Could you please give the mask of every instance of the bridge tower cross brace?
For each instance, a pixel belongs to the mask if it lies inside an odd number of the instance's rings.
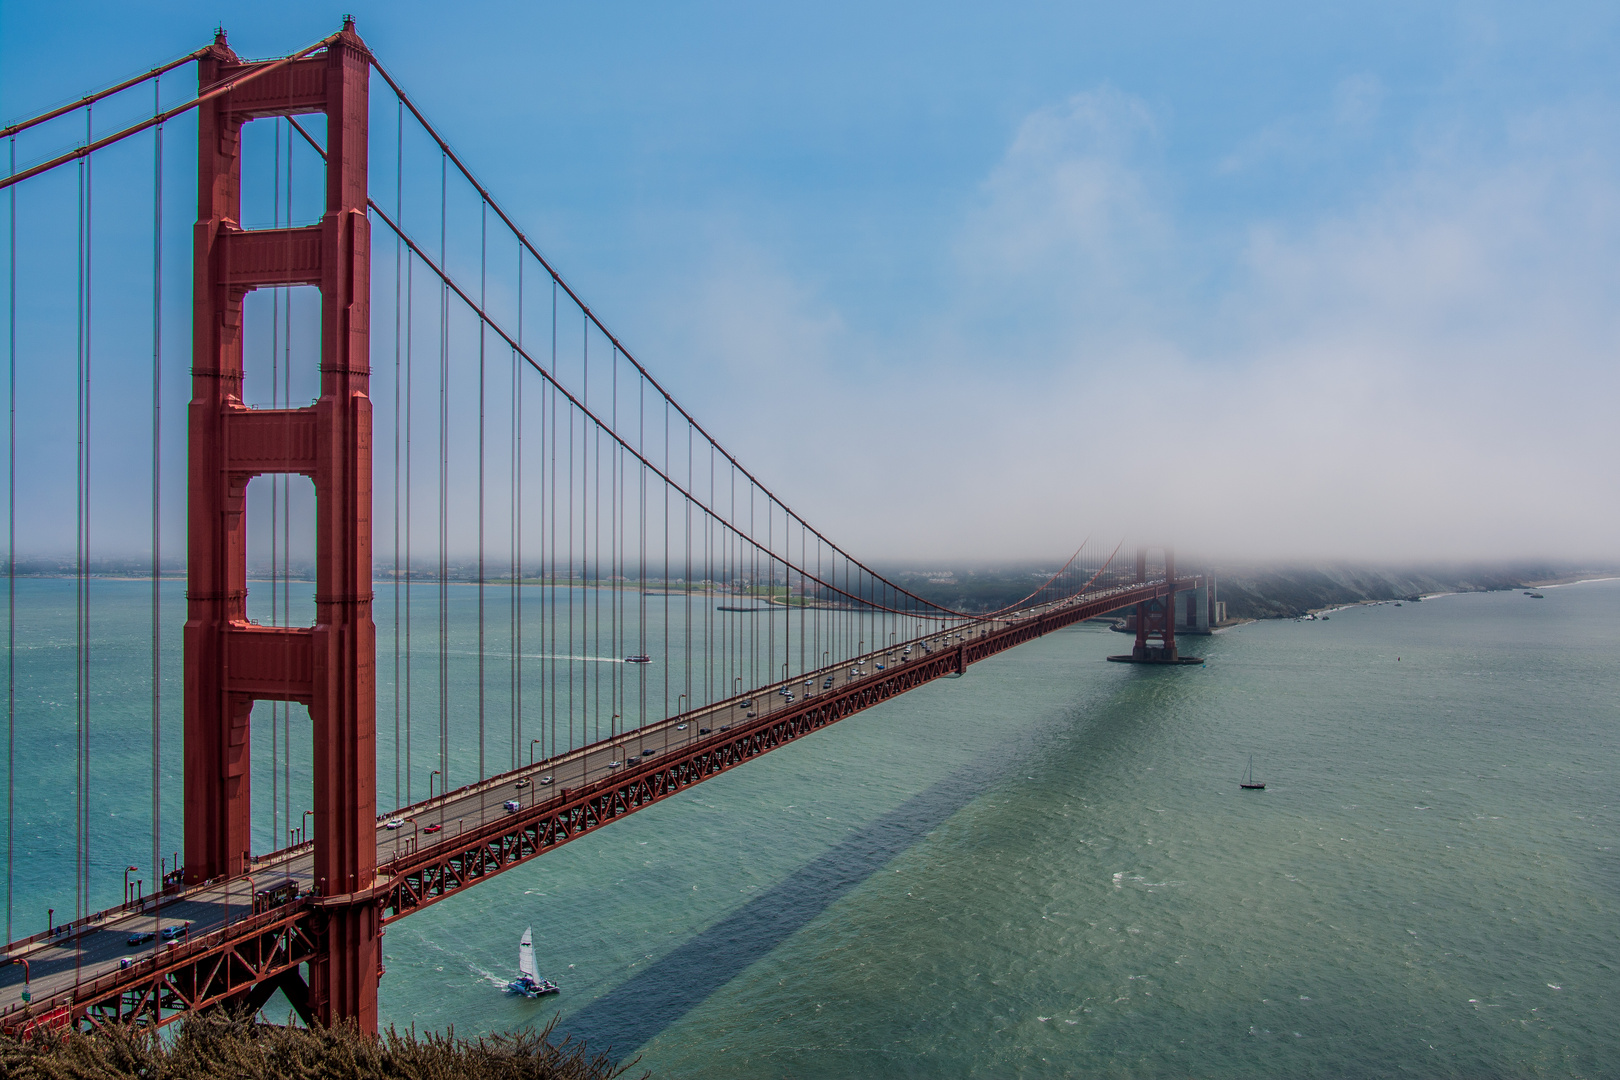
[[[250,715],[254,700],[298,701],[309,707],[314,741],[314,874],[324,921],[318,955],[310,964],[310,1006],[322,1023],[345,1019],[375,1031],[380,957],[380,912],[369,896],[375,877],[375,634],[371,572],[372,414],[369,390],[368,51],[348,20],[328,48],[269,72],[199,107],[199,214],[195,228],[193,397],[189,409],[187,621],[184,634],[184,778],[185,878],[190,883],[243,874],[251,856]],[[309,627],[265,628],[247,622],[245,494],[254,475],[303,474],[314,482],[317,509],[315,624]],[[320,398],[307,409],[247,409],[243,397],[242,298],[254,288],[314,284],[321,292]],[[313,226],[247,230],[241,227],[241,127],[254,118],[324,113],[327,168],[325,215]],[[241,62],[220,34],[197,68],[203,91],[268,64]]]

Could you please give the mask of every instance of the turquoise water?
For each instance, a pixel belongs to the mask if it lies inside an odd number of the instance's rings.
[[[1207,667],[1152,671],[1101,662],[1121,639],[1091,626],[1052,636],[844,723],[389,929],[383,1011],[391,1022],[479,1031],[541,1021],[560,1009],[562,1027],[633,1053],[658,1076],[1605,1076],[1620,1062],[1616,794],[1620,582],[1549,589],[1541,602],[1515,594],[1468,595],[1342,612],[1327,622],[1252,624],[1198,643]],[[516,937],[532,922],[543,971],[566,988],[557,1001],[511,1001],[493,985],[512,970]],[[1268,790],[1242,793],[1236,783],[1251,751]]]
[[[445,597],[443,758],[441,754],[439,596],[435,583],[418,581],[401,607],[400,654],[395,658],[394,587],[386,582],[376,590],[378,807],[391,809],[502,771],[680,711],[728,696],[738,675],[754,686],[790,671],[819,666],[821,649],[852,651],[893,627],[843,612],[824,613],[819,628],[812,613],[777,610],[722,615],[702,593],[662,595],[529,585],[523,589],[521,724],[516,712],[510,587],[485,588],[483,700],[480,718],[478,589],[451,583]],[[80,585],[65,578],[21,578],[17,583],[14,818],[9,940],[121,901],[125,868],[132,883],[152,883],[181,850],[183,581],[161,582],[160,847],[152,854],[152,585],[146,581],[99,577],[88,580],[88,693],[78,692],[79,622],[74,618]],[[254,705],[251,754],[254,852],[284,848],[312,805],[312,729],[304,706],[261,702]],[[248,591],[248,616],[268,626],[313,620],[312,583],[282,582],[273,607],[269,582],[254,581]],[[89,904],[75,904],[77,756],[86,753],[91,792],[85,860],[89,868]],[[648,665],[624,665],[623,656],[644,651],[653,658]],[[687,637],[713,646],[685,660]],[[89,703],[87,734],[78,722],[81,700]]]
[[[666,1077],[1059,1076],[1612,1076],[1620,1054],[1616,1029],[1620,739],[1620,581],[1547,589],[1545,600],[1485,593],[1340,612],[1324,623],[1266,622],[1190,643],[1206,667],[1154,671],[1102,662],[1123,640],[1093,625],[1053,635],[865,713],[390,927],[385,940],[384,1021],[473,1034],[549,1020]],[[46,903],[71,904],[73,725],[71,721],[71,582],[37,582],[19,608],[27,722],[21,723],[16,902],[18,933],[38,929]],[[145,863],[150,691],[135,583],[108,583],[96,689],[94,898],[115,903],[124,860]],[[505,997],[519,934],[532,923],[542,972],[564,985],[561,997],[532,1002]],[[392,700],[379,702],[380,788],[393,787]],[[178,776],[165,780],[166,846],[176,846]],[[1268,790],[1242,793],[1236,783],[1251,751]],[[178,749],[177,711],[165,732],[166,756]]]

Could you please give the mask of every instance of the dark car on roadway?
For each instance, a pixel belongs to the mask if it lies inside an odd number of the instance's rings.
[[[152,931],[141,931],[130,934],[126,940],[126,944],[130,947],[136,947],[153,941],[157,935]]]

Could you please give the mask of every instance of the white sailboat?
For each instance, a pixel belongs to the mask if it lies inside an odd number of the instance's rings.
[[[557,993],[560,988],[552,981],[539,979],[535,958],[532,939],[532,927],[526,929],[519,943],[519,977],[507,985],[507,992],[533,998],[546,994]]]

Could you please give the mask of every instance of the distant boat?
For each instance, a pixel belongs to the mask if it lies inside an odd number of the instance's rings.
[[[1529,593],[1530,598],[1539,599],[1545,598],[1543,594],[1537,593]]]
[[[1249,757],[1248,767],[1246,771],[1245,776],[1240,785],[1241,789],[1258,790],[1264,790],[1266,786],[1263,781],[1256,782],[1253,777],[1253,764],[1252,753]]]
[[[634,664],[646,664],[651,662],[650,656],[643,654],[639,654],[626,657],[624,662]]]
[[[530,998],[534,998],[547,994],[558,993],[560,989],[555,983],[548,980],[541,980],[538,976],[532,941],[532,927],[526,929],[519,943],[519,977],[507,985],[507,992]]]

